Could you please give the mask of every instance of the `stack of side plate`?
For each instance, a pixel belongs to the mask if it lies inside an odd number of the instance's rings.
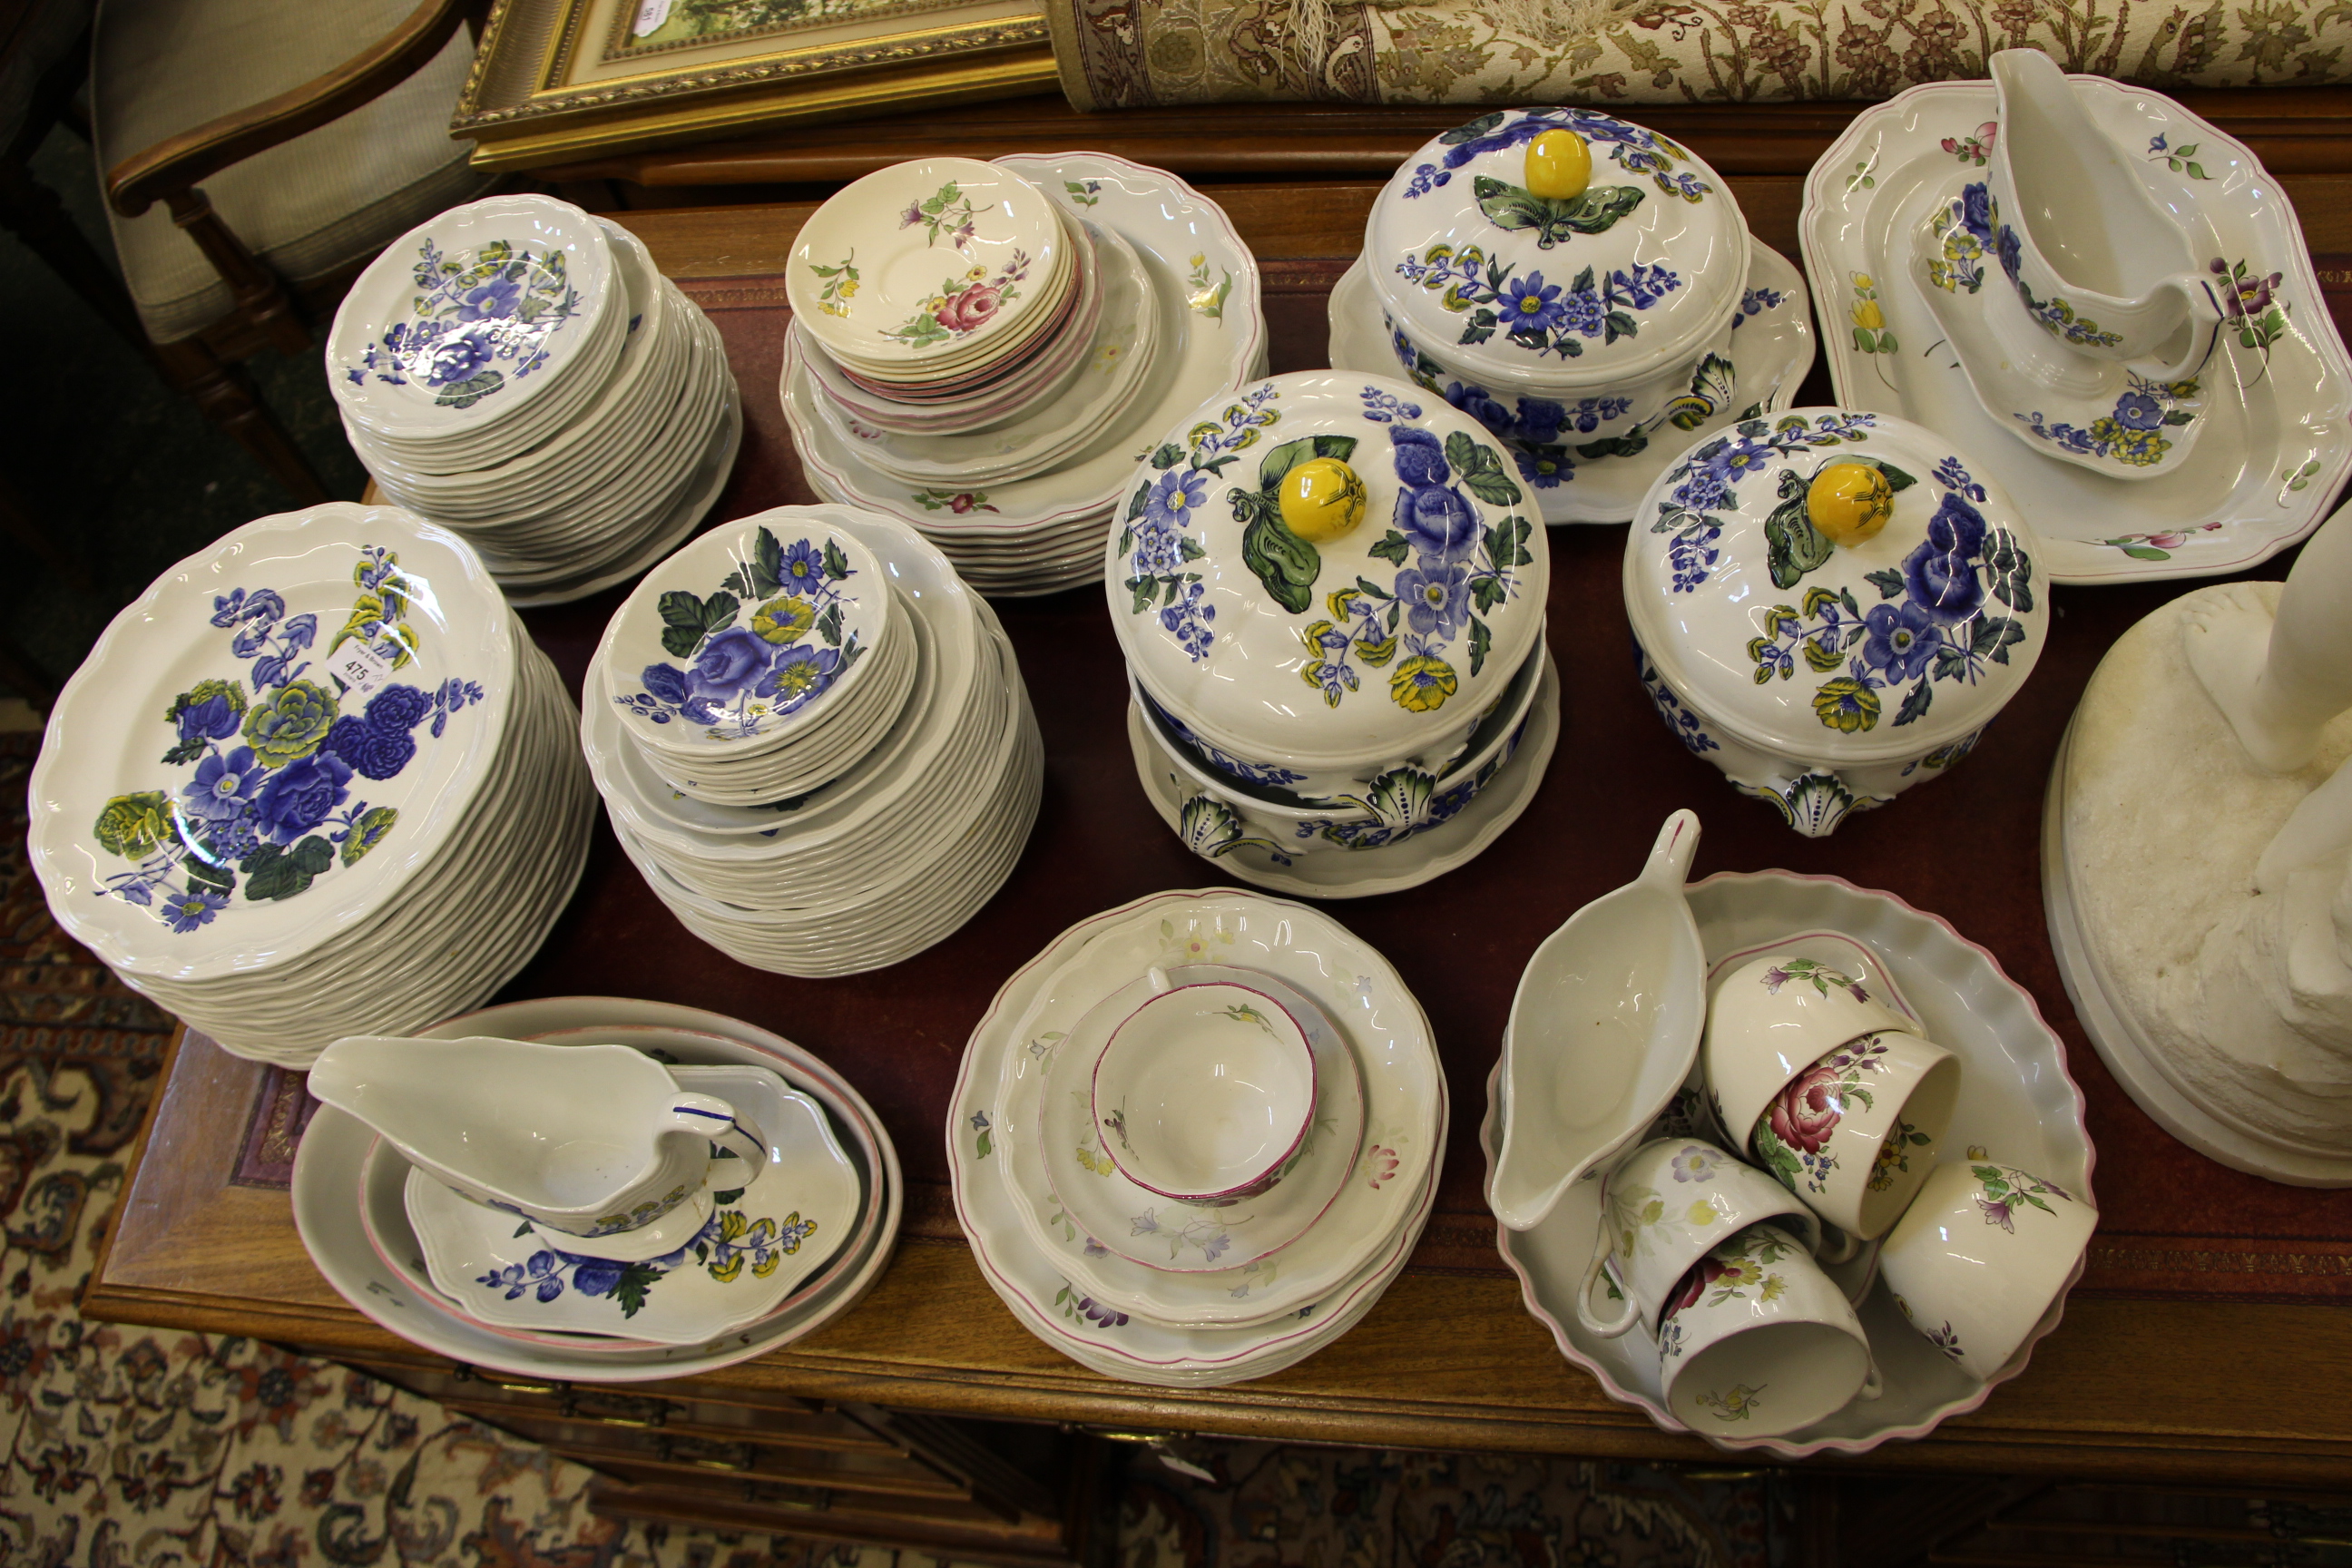
[[[656,269],[650,252],[628,231],[544,196],[501,196],[448,211],[394,241],[361,277],[338,312],[326,352],[328,373],[351,441],[386,497],[469,538],[516,604],[552,604],[583,596],[636,574],[693,530],[728,479],[740,436],[740,403],[722,342],[702,310]]]
[[[1171,1386],[1216,1385],[1266,1375],[1308,1356],[1361,1320],[1402,1267],[1428,1215],[1449,1112],[1427,1018],[1384,957],[1317,910],[1251,893],[1213,889],[1153,895],[1074,926],[1004,984],[968,1045],[946,1131],[959,1217],[992,1286],[1025,1327],[1076,1362],[1115,1377]],[[1155,968],[1181,984],[1190,977],[1246,984],[1276,997],[1340,1053],[1339,1088],[1359,1090],[1355,1111],[1333,1106],[1265,1197],[1214,1207],[1132,1194],[1083,1113],[1091,1058],[1105,1016],[1118,1016]]]
[[[716,1209],[698,1258],[694,1247],[623,1269],[561,1251],[504,1220],[497,1235],[472,1235],[397,1154],[358,1119],[326,1106],[309,1123],[296,1161],[292,1194],[298,1228],[320,1272],[358,1311],[416,1344],[464,1363],[529,1376],[628,1383],[697,1374],[761,1355],[805,1336],[854,1307],[882,1272],[892,1254],[904,1194],[895,1147],[865,1100],[836,1071],[795,1044],[735,1018],[665,1004],[603,997],[564,997],[510,1004],[457,1018],[425,1033],[448,1039],[476,1035],[564,1044],[622,1043],[659,1057],[684,1083],[754,1103],[776,1120],[767,1173]]]
[[[55,917],[131,984],[238,1054],[301,1067],[358,1021],[390,1033],[415,1029],[479,1003],[529,962],[583,868],[595,797],[573,744],[577,714],[560,680],[467,542],[400,510],[334,503],[251,522],[171,569],[114,621],[58,699],[32,780],[30,850]]]
[[[885,593],[889,625],[904,624],[912,670],[888,721],[835,773],[799,795],[742,805],[689,793],[664,769],[670,755],[646,743],[692,728],[703,746],[719,750],[748,727],[751,740],[822,710],[773,710],[809,689],[735,668],[737,647],[692,645],[673,668],[690,681],[708,660],[719,681],[688,690],[684,705],[665,700],[671,679],[634,667],[624,605],[592,666],[581,734],[591,769],[622,845],[656,894],[694,934],[747,964],[797,975],[831,975],[883,967],[918,952],[962,926],[1001,887],[1025,845],[1043,792],[1042,744],[1013,650],[984,601],[970,592],[943,556],[906,524],[849,507],[781,508],[722,526],[705,538],[740,551],[736,572],[757,573],[759,561],[825,560],[828,535],[844,574],[824,580],[839,598],[816,608],[808,595],[768,590],[744,596],[719,637],[740,623],[761,637],[824,624],[837,602],[845,607],[835,628],[844,646]],[[685,587],[669,587],[665,567],[649,576],[646,592],[694,594],[706,615],[718,580],[706,566]],[[800,667],[794,650],[824,636],[814,631],[775,646],[775,666]]]
[[[998,163],[1059,202],[1068,226],[1091,237],[1104,293],[1101,321],[1072,381],[1053,398],[1006,425],[909,434],[875,423],[872,406],[859,413],[797,329],[787,340],[780,395],[805,474],[822,496],[902,518],[935,542],[971,585],[992,596],[1044,594],[1079,584],[1097,574],[1105,534],[1134,488],[1137,450],[1187,411],[1260,374],[1266,353],[1256,264],[1221,209],[1173,174],[1100,153],[999,159]]]

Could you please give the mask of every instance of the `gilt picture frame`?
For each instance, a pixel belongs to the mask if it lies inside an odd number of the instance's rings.
[[[628,151],[752,134],[767,126],[823,118],[848,118],[914,103],[934,106],[1050,90],[1056,78],[1041,0],[497,0],[450,126],[451,136],[475,142],[474,164],[488,169],[541,167]]]

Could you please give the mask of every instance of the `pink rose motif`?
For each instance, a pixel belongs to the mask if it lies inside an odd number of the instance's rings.
[[[1773,1134],[1790,1148],[1807,1154],[1820,1152],[1842,1118],[1842,1106],[1837,1095],[1840,1081],[1834,1068],[1818,1063],[1804,1071],[1775,1098],[1767,1113]]]
[[[934,320],[951,331],[967,332],[977,330],[992,318],[1001,306],[1001,289],[998,285],[977,283],[949,298],[934,314]]]
[[[1369,1149],[1366,1157],[1366,1166],[1370,1173],[1370,1185],[1376,1190],[1396,1174],[1400,1163],[1396,1150],[1375,1144]]]
[[[1696,1304],[1709,1286],[1727,1271],[1729,1266],[1710,1255],[1703,1258],[1684,1276],[1662,1310],[1661,1324],[1675,1318],[1682,1310]]]

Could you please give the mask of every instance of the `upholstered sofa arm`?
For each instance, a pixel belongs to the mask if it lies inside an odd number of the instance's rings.
[[[133,217],[218,171],[334,121],[405,80],[440,52],[458,26],[479,14],[480,0],[424,0],[394,31],[327,73],[257,104],[216,118],[121,160],[107,173],[108,199],[123,216]]]

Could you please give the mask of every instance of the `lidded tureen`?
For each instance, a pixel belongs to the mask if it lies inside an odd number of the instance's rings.
[[[1495,401],[1505,410],[1521,395],[1565,404],[1571,428],[1580,434],[1625,435],[1651,421],[1677,395],[1727,399],[1726,352],[1745,287],[1749,241],[1739,208],[1721,177],[1675,142],[1645,128],[1582,108],[1549,108],[1491,113],[1437,138],[1403,163],[1377,200],[1367,226],[1365,258],[1407,374],[1426,386],[1451,377],[1471,399]],[[1693,380],[1711,360],[1721,362],[1694,392]]]
[[[1319,372],[1270,377],[1202,405],[1148,451],[1107,552],[1106,585],[1116,631],[1139,689],[1195,758],[1225,777],[1307,802],[1360,801],[1369,784],[1404,767],[1441,781],[1531,658],[1538,657],[1548,582],[1548,545],[1514,470],[1491,434],[1443,401],[1386,378]]]
[[[1825,836],[1851,811],[1874,805],[1959,761],[2031,671],[2044,643],[2047,611],[2032,527],[1979,463],[1926,427],[1884,415],[1817,407],[1744,422],[1696,443],[1649,490],[1629,533],[1622,584],[1644,681],[1670,729],[1746,792],[1771,801],[1801,833]]]

